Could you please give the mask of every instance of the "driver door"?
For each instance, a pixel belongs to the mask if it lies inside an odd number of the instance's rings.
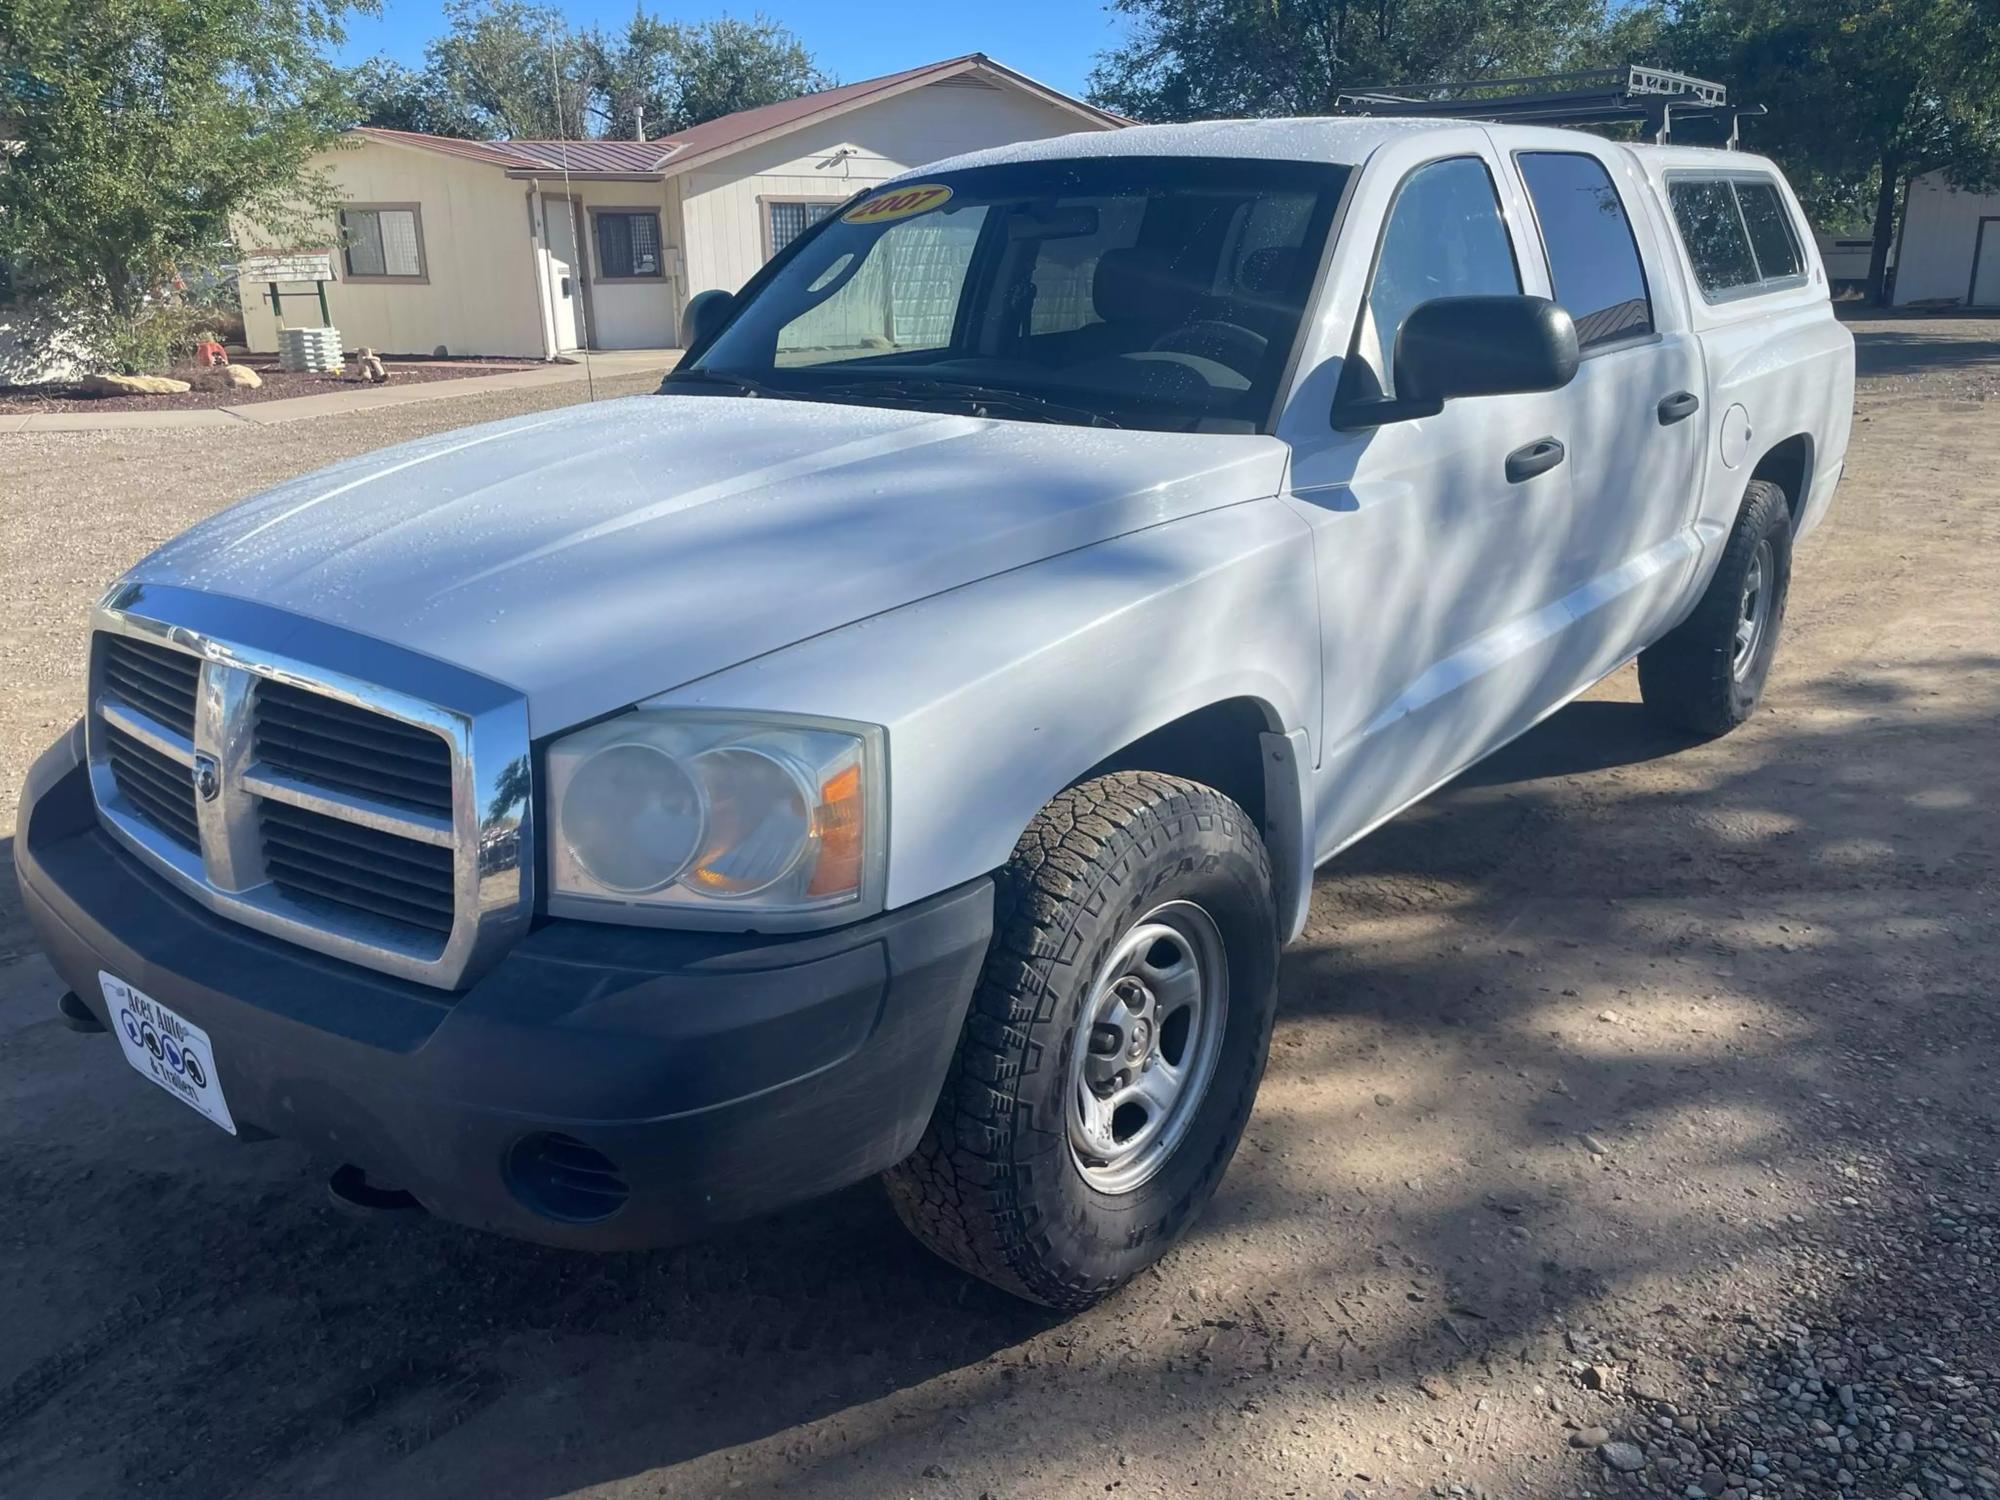
[[[1394,342],[1404,317],[1419,303],[1442,296],[1548,292],[1544,275],[1483,135],[1464,134],[1456,153],[1371,174],[1376,210],[1369,212],[1369,186],[1358,186],[1346,222],[1383,225],[1378,241],[1340,247],[1348,278],[1363,264],[1348,350],[1302,383],[1282,426],[1293,452],[1289,498],[1313,528],[1325,688],[1316,793],[1319,859],[1326,857],[1525,727],[1554,691],[1548,682],[1571,500],[1570,469],[1541,445],[1567,443],[1570,405],[1559,392],[1451,399],[1436,416],[1351,431],[1334,430],[1328,416],[1329,381],[1346,398],[1395,395]],[[1538,453],[1540,468],[1525,476],[1520,455]],[[1331,291],[1324,300],[1336,318],[1343,299]]]

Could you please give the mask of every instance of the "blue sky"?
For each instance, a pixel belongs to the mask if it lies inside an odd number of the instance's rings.
[[[647,7],[666,19],[697,20],[726,13],[747,17],[758,10],[796,32],[828,71],[849,82],[979,50],[1050,85],[1080,95],[1096,54],[1120,39],[1122,23],[1094,0],[889,0],[764,0],[738,4],[684,4],[654,0]],[[380,52],[412,65],[420,63],[426,42],[444,28],[442,6],[422,0],[385,0],[379,17],[351,16],[342,61],[355,62]],[[632,15],[632,0],[555,0],[576,27],[618,28]]]

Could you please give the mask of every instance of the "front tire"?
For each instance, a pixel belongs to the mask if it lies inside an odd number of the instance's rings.
[[[1265,1064],[1274,1012],[1278,943],[1269,858],[1252,822],[1235,803],[1210,787],[1154,773],[1128,772],[1097,778],[1059,794],[1030,825],[997,880],[995,934],[957,1053],[919,1149],[885,1176],[892,1204],[911,1233],[944,1259],[1018,1296],[1060,1309],[1077,1311],[1100,1300],[1160,1258],[1205,1206],[1240,1141]]]
[[[1715,574],[1692,614],[1680,626],[1638,656],[1639,684],[1644,705],[1667,723],[1704,737],[1716,737],[1735,729],[1755,712],[1774,656],[1787,601],[1792,548],[1792,519],[1784,491],[1770,481],[1752,481]]]

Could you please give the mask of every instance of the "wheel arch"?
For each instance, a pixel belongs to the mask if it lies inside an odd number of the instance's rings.
[[[1742,476],[1732,504],[1722,510],[1722,496],[1716,494],[1706,507],[1706,518],[1697,522],[1696,529],[1704,547],[1688,580],[1686,595],[1666,630],[1660,631],[1659,639],[1684,622],[1693,613],[1719,566],[1728,538],[1749,503],[1751,487],[1760,480],[1776,484],[1786,496],[1794,527],[1798,526],[1814,478],[1817,449],[1811,433],[1796,432],[1764,449],[1746,476],[1742,468],[1721,471],[1732,485]]]
[[[1120,771],[1145,770],[1178,776],[1213,788],[1241,806],[1262,835],[1272,860],[1274,901],[1279,917],[1281,941],[1291,941],[1303,928],[1310,897],[1311,797],[1309,750],[1303,730],[1288,729],[1277,709],[1268,700],[1237,694],[1185,712],[1132,739],[1071,780],[1070,785]]]
[[[1767,448],[1752,470],[1750,481],[1765,480],[1776,484],[1784,491],[1795,521],[1802,510],[1813,479],[1815,454],[1813,439],[1809,433],[1799,432]],[[1738,514],[1743,502],[1739,501]]]

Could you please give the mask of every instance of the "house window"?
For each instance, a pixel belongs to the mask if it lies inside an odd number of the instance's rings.
[[[593,210],[592,217],[597,250],[600,280],[655,279],[664,276],[659,217],[653,210]]]
[[[768,201],[764,203],[768,254],[773,257],[808,228],[827,216],[839,206],[839,201]]]
[[[340,209],[339,219],[346,274],[348,280],[424,280],[426,273],[420,215],[417,205],[351,205]]]

